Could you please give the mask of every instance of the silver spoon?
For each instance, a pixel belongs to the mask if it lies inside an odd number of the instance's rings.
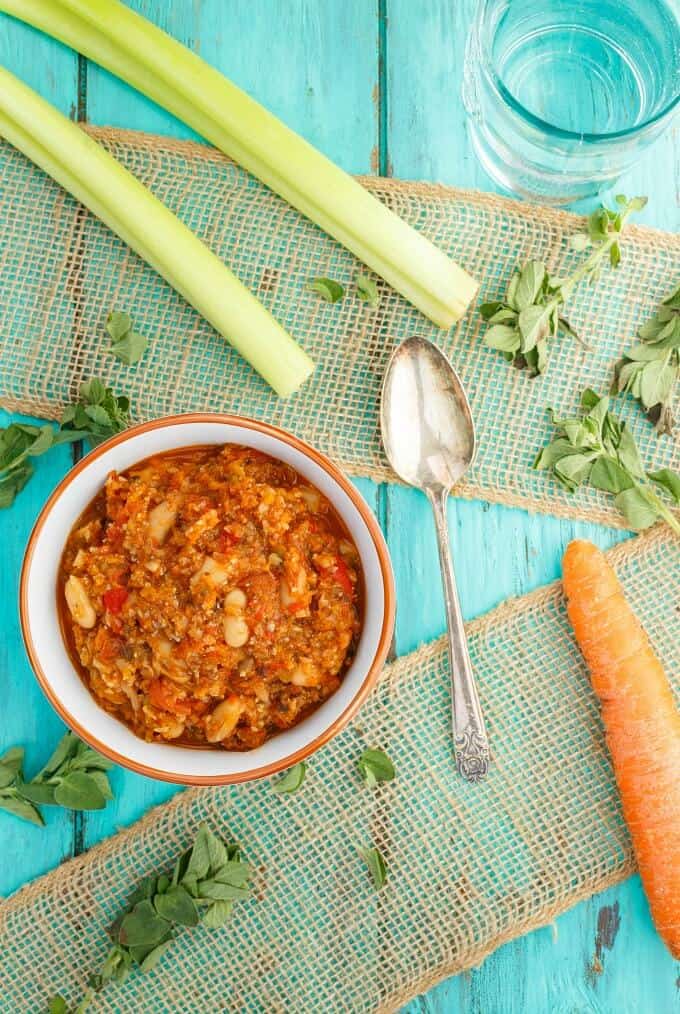
[[[459,774],[468,781],[477,782],[487,774],[489,762],[489,747],[482,713],[469,655],[452,562],[446,517],[446,506],[450,488],[459,481],[473,460],[475,452],[475,432],[470,407],[460,380],[448,360],[435,345],[422,337],[414,336],[403,342],[391,357],[384,380],[381,399],[381,429],[384,448],[393,470],[407,483],[427,493],[434,512],[447,618],[452,690],[452,716],[456,763]]]

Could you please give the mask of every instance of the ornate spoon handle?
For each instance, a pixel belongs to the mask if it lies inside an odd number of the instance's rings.
[[[446,515],[447,489],[427,489],[434,513],[447,619],[448,639],[452,685],[452,723],[457,770],[462,777],[471,782],[478,782],[487,774],[489,763],[489,746],[482,712],[467,645],[467,641],[459,601],[450,547]]]

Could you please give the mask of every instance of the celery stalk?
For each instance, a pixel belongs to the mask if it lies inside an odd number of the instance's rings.
[[[84,132],[6,70],[0,67],[0,136],[3,136],[86,206],[158,272],[225,337],[281,396],[289,396],[313,371],[313,362],[252,294],[194,234],[139,181]]]
[[[355,254],[440,327],[447,328],[462,316],[475,294],[478,284],[458,265],[366,191],[363,187],[194,53],[117,0],[0,0],[0,9],[45,31],[111,71],[178,117],[252,173]]]

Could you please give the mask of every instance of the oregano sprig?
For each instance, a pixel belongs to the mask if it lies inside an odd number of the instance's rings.
[[[24,749],[20,747],[12,747],[0,760],[0,807],[15,815],[40,826],[45,825],[39,805],[58,805],[75,810],[96,810],[104,808],[113,795],[106,772],[113,766],[111,762],[93,750],[72,733],[68,731],[63,737],[47,763],[37,775],[29,781],[25,780],[23,772]]]
[[[98,379],[92,379],[81,386],[78,399],[74,404],[67,406],[63,413],[60,428],[56,429],[49,423],[39,426],[22,423],[13,423],[4,428],[0,428],[0,509],[10,507],[18,494],[30,479],[34,472],[31,459],[39,456],[58,445],[87,439],[93,446],[126,428],[130,424],[129,400],[122,396],[117,396]]]
[[[624,422],[609,411],[609,397],[600,397],[593,391],[585,390],[581,400],[583,417],[559,418],[549,409],[558,436],[539,453],[533,467],[540,470],[550,470],[561,485],[571,493],[583,484],[613,494],[615,503],[633,530],[644,530],[659,520],[664,521],[680,536],[680,521],[670,506],[680,506],[680,476],[666,468],[653,473],[645,470],[635,440]],[[658,494],[670,499],[670,504]]]
[[[220,928],[230,916],[234,902],[248,897],[251,866],[242,859],[240,846],[223,842],[203,822],[199,827],[193,846],[178,858],[171,872],[148,877],[142,881],[129,899],[126,907],[109,930],[112,946],[99,972],[90,976],[86,993],[75,1007],[70,1007],[61,995],[51,998],[49,1014],[83,1014],[96,994],[112,982],[123,983],[135,968],[146,973],[154,968],[175,939],[178,929],[201,926],[210,930]]]
[[[639,328],[638,335],[641,341],[626,351],[622,359],[616,364],[614,380],[611,393],[629,393],[641,403],[649,418],[660,434],[672,434],[674,424],[672,403],[675,387],[680,377],[680,285],[661,304],[655,316]]]
[[[585,232],[572,237],[572,246],[580,251],[592,251],[571,274],[563,277],[551,276],[544,262],[534,259],[516,270],[511,279],[504,299],[481,304],[480,313],[490,326],[484,337],[485,343],[503,354],[507,361],[535,376],[545,372],[548,360],[548,341],[560,333],[579,340],[579,336],[563,314],[563,308],[578,284],[585,279],[595,282],[599,278],[604,260],[608,259],[612,267],[617,267],[621,260],[620,235],[629,216],[646,205],[648,198],[636,197],[629,200],[620,194],[616,199],[617,208],[613,210],[602,206],[590,215]]]

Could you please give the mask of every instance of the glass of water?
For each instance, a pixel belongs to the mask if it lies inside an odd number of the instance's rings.
[[[592,195],[612,185],[669,123],[680,104],[680,0],[479,0],[465,58],[463,93],[472,145],[486,170],[501,188],[545,203],[564,204]]]

